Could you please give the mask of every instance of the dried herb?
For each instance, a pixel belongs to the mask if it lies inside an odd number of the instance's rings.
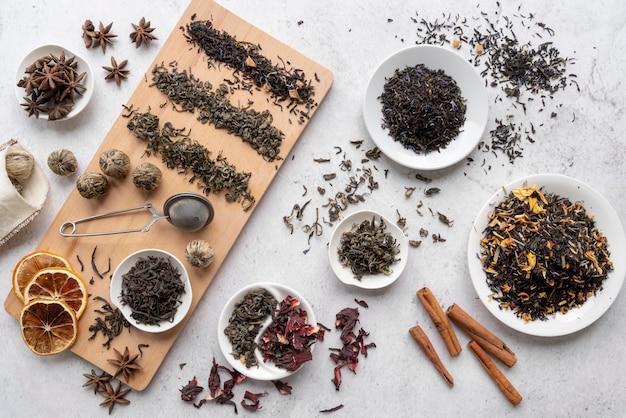
[[[190,183],[196,182],[205,194],[216,193],[226,190],[225,199],[230,202],[241,202],[245,211],[249,210],[256,202],[249,189],[249,179],[252,173],[238,172],[235,166],[228,163],[228,160],[219,153],[215,160],[210,157],[210,151],[199,143],[184,135],[182,130],[175,128],[168,122],[159,130],[159,117],[149,112],[137,113],[128,121],[127,126],[138,139],[147,141],[146,151],[149,155],[159,153],[167,167],[171,169],[176,169],[183,174],[191,174]]]
[[[95,318],[95,322],[88,329],[92,334],[89,338],[89,340],[93,340],[99,332],[108,339],[102,344],[105,348],[109,349],[112,341],[116,337],[126,328],[130,331],[130,323],[126,320],[121,311],[117,308],[113,308],[109,302],[100,296],[94,296],[93,300],[102,302],[102,308],[94,310],[94,312],[102,316]]]
[[[281,65],[276,65],[261,53],[261,46],[239,40],[226,32],[216,29],[210,20],[192,22],[186,26],[186,36],[189,42],[200,49],[212,60],[223,63],[248,80],[258,88],[268,89],[276,103],[288,101],[287,107],[292,109],[299,105],[313,106],[314,89],[302,70],[296,69],[287,69],[283,61]]]
[[[272,380],[272,382],[278,391],[281,395],[287,395],[291,394],[293,388],[286,382],[283,382],[279,380]]]
[[[399,246],[392,234],[386,232],[386,223],[381,216],[377,223],[375,215],[371,221],[365,220],[358,224],[353,224],[349,230],[343,232],[340,239],[340,243],[337,251],[341,265],[350,268],[353,274],[355,279],[360,280],[366,274],[376,275],[381,273],[387,275],[392,273],[391,265],[400,260],[396,257],[400,252]]]
[[[336,365],[334,369],[334,376],[332,381],[337,391],[339,390],[342,382],[342,377],[341,368],[346,367],[355,374],[359,355],[367,357],[368,353],[368,349],[376,347],[375,343],[365,343],[365,339],[370,335],[362,327],[355,333],[356,326],[359,322],[359,313],[358,308],[352,308],[348,307],[343,309],[336,314],[335,327],[341,331],[340,339],[343,344],[342,348],[330,348],[331,353],[330,357]]]
[[[212,91],[211,83],[201,81],[186,71],[179,72],[174,69],[168,70],[163,64],[154,67],[152,74],[153,86],[167,96],[168,100],[181,106],[182,111],[193,112],[198,109],[198,120],[202,123],[209,123],[220,129],[224,129],[229,133],[239,137],[259,154],[269,162],[279,158],[280,146],[284,137],[284,133],[272,125],[273,117],[269,111],[259,112],[250,108],[240,108],[232,105],[228,98],[229,88],[224,84],[220,84],[216,90]]]
[[[489,223],[483,232],[481,243],[481,259],[487,278],[487,283],[493,292],[493,299],[497,301],[502,309],[509,309],[525,321],[546,320],[558,312],[565,314],[572,308],[581,306],[592,296],[601,290],[609,272],[613,269],[607,242],[602,232],[597,229],[593,216],[587,213],[582,202],[572,202],[566,197],[544,192],[536,186],[528,187],[524,186],[509,193],[504,201],[498,204],[490,215]]]
[[[122,275],[122,288],[120,298],[121,303],[132,308],[131,317],[138,323],[158,326],[161,321],[173,321],[177,311],[182,302],[181,298],[185,291],[185,286],[181,278],[181,274],[168,257],[148,256],[139,258],[129,271]]]
[[[100,47],[105,54],[107,45],[111,45],[113,42],[113,38],[117,37],[117,35],[110,32],[113,24],[112,22],[106,26],[101,22],[99,22],[99,30],[95,30],[93,23],[89,20],[86,20],[82,26],[83,32],[83,38],[86,48],[95,48]]]
[[[318,412],[322,413],[325,413],[334,412],[344,408],[344,405],[342,404],[340,404],[336,406],[328,409],[321,410]]]
[[[405,147],[419,154],[423,154],[443,149],[458,135],[465,121],[466,101],[461,95],[461,91],[454,79],[449,76],[442,70],[432,70],[421,64],[396,70],[393,76],[385,82],[383,92],[378,99],[382,102],[383,129],[388,129],[391,137]]]
[[[267,392],[258,393],[254,393],[247,391],[245,391],[241,404],[244,409],[251,411],[256,411],[261,409],[259,398],[267,395]]]
[[[235,306],[230,316],[228,326],[223,330],[232,345],[232,349],[231,354],[234,358],[239,360],[249,368],[258,365],[258,360],[254,352],[257,347],[256,339],[264,323],[269,317],[273,317],[278,301],[264,288],[249,291]]]
[[[208,381],[209,394],[197,404],[193,405],[199,408],[208,401],[214,401],[219,404],[226,405],[232,405],[234,409],[235,413],[237,413],[237,406],[232,400],[234,396],[233,389],[235,385],[240,383],[246,378],[243,374],[216,363],[215,358],[213,358],[212,365]],[[230,375],[230,379],[226,380],[222,386],[219,372],[222,371],[226,372]]]
[[[312,360],[312,347],[317,339],[318,326],[308,324],[308,313],[300,307],[300,302],[296,297],[286,296],[278,305],[272,322],[266,329],[260,339],[259,349],[263,356],[263,360],[272,362],[276,367],[292,371],[299,369],[303,363]]]

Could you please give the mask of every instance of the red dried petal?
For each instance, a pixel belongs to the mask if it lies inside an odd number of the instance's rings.
[[[339,366],[334,368],[334,377],[332,380],[335,386],[335,389],[338,391],[340,387],[341,383],[341,367]]]
[[[195,375],[192,380],[190,380],[188,384],[184,386],[180,389],[181,395],[181,399],[184,401],[194,401],[197,396],[204,388],[198,385],[197,386],[197,381]]]
[[[272,382],[275,386],[281,395],[286,395],[291,394],[292,390],[292,387],[287,384],[289,383],[276,380],[272,381]]]

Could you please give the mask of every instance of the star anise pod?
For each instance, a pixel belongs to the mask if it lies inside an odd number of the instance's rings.
[[[39,118],[39,113],[44,111],[44,113],[48,111],[48,108],[44,104],[49,100],[44,98],[40,98],[33,92],[30,97],[24,97],[25,103],[21,103],[21,107],[22,105],[28,113],[29,117],[34,115],[37,118]]]
[[[115,404],[130,404],[130,401],[124,398],[132,389],[126,389],[122,391],[122,383],[119,381],[118,386],[114,389],[110,382],[105,382],[105,389],[98,392],[106,399],[100,403],[100,406],[108,405],[108,412],[110,416]]]
[[[114,79],[117,85],[119,86],[121,85],[121,81],[127,79],[127,74],[131,71],[124,69],[128,61],[129,60],[125,60],[118,64],[114,57],[112,55],[111,60],[111,67],[103,66],[102,68],[109,72],[105,77],[105,81],[106,80]]]
[[[67,97],[74,104],[76,94],[82,96],[86,90],[86,86],[80,82],[87,76],[86,72],[79,74],[79,75],[73,71],[71,71],[66,73],[66,82],[62,88],[59,98],[59,100],[63,100]]]
[[[99,31],[95,31],[95,38],[94,36],[92,47],[95,48],[100,46],[105,54],[107,45],[108,44],[112,44],[112,38],[117,37],[117,35],[110,33],[111,28],[113,23],[111,23],[105,26],[100,21],[99,26]]]
[[[73,104],[69,102],[65,101],[53,101],[53,103],[47,107],[48,116],[48,120],[52,121],[64,118],[73,108]]]
[[[42,91],[47,90],[54,90],[58,84],[56,83],[61,84],[63,82],[62,77],[62,73],[57,66],[44,66],[42,70],[39,70],[34,73],[32,82],[36,84],[38,89]]]
[[[135,31],[130,34],[130,38],[135,44],[138,49],[142,44],[147,47],[152,40],[159,39],[152,34],[155,28],[150,27],[151,23],[150,21],[146,22],[145,18],[143,16],[138,24],[131,23]]]
[[[100,391],[106,390],[106,384],[111,380],[112,376],[105,372],[98,374],[92,369],[90,374],[84,374],[82,375],[89,380],[83,384],[83,387],[93,386],[94,394],[98,393]]]
[[[96,37],[96,33],[94,25],[92,21],[88,19],[89,20],[86,20],[82,26],[83,34],[83,40],[86,48],[88,48],[92,47],[93,42]]]
[[[122,355],[118,350],[114,348],[116,359],[108,359],[107,361],[113,365],[117,366],[117,371],[113,375],[114,378],[121,374],[127,382],[136,373],[134,372],[142,370],[142,367],[136,363],[140,353],[132,356],[130,355],[128,347],[126,347]]]

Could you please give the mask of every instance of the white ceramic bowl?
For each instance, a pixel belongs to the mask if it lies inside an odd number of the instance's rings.
[[[489,311],[504,324],[523,333],[539,336],[560,336],[573,333],[590,325],[601,317],[609,308],[615,300],[622,286],[626,273],[626,262],[623,257],[626,247],[626,237],[620,220],[608,201],[590,186],[576,179],[561,175],[551,174],[539,174],[518,179],[499,189],[485,204],[474,221],[470,234],[468,248],[468,260],[470,273],[473,285],[480,299]],[[545,321],[537,320],[528,322],[516,316],[513,311],[500,309],[498,301],[489,299],[492,292],[486,282],[486,276],[480,259],[481,249],[480,242],[488,222],[488,212],[492,211],[514,188],[521,187],[525,184],[529,186],[536,185],[546,193],[551,193],[568,198],[573,202],[582,201],[588,215],[593,215],[597,228],[605,235],[614,269],[610,272],[600,291],[579,307],[572,309],[565,314],[558,313]]]
[[[218,325],[218,339],[219,345],[224,356],[230,365],[236,370],[248,377],[254,379],[267,381],[272,380],[283,379],[300,370],[302,366],[294,371],[290,371],[283,368],[276,367],[272,362],[264,362],[262,352],[257,348],[255,353],[258,360],[258,366],[248,368],[240,361],[231,355],[232,350],[232,346],[228,338],[224,333],[224,329],[228,326],[230,317],[236,304],[240,302],[246,294],[252,290],[261,289],[263,288],[270,292],[279,303],[288,296],[296,297],[300,302],[300,308],[307,312],[308,323],[315,326],[317,322],[312,307],[306,299],[295,290],[281,284],[268,282],[258,282],[246,286],[235,293],[226,303],[220,315]],[[257,336],[257,341],[271,323],[271,317],[268,318]],[[311,348],[313,352],[315,344]]]
[[[86,73],[85,77],[82,81],[86,88],[82,96],[77,95],[76,99],[71,111],[63,118],[57,120],[61,121],[70,119],[76,116],[86,108],[92,96],[94,88],[94,77],[90,66],[84,59],[68,49],[58,45],[52,44],[48,44],[36,48],[26,55],[20,63],[17,70],[14,86],[16,97],[20,106],[24,101],[26,94],[24,89],[16,84],[26,75],[25,69],[39,59],[47,55],[52,54],[58,57],[61,53],[65,53],[66,59],[73,56],[78,65],[76,70],[79,74]],[[48,114],[41,112],[37,119],[48,120]]]
[[[110,287],[110,298],[112,303],[119,308],[131,325],[143,331],[154,333],[159,333],[167,331],[173,328],[181,322],[188,313],[190,309],[192,300],[192,289],[187,271],[181,261],[173,255],[166,251],[158,249],[145,249],[133,253],[126,257],[118,266],[115,270],[112,277]],[[157,257],[164,257],[169,259],[173,266],[177,268],[185,287],[183,295],[181,297],[181,303],[176,312],[173,321],[162,321],[157,325],[148,325],[143,323],[139,323],[131,317],[132,311],[130,306],[122,304],[120,298],[122,290],[122,276],[128,272],[137,262],[141,258],[146,258],[150,256]]]
[[[366,90],[363,107],[365,125],[374,142],[385,155],[397,163],[410,168],[424,170],[437,170],[456,164],[475,150],[485,130],[488,116],[488,100],[484,81],[473,66],[463,57],[449,48],[431,45],[416,45],[399,50],[384,60],[375,70],[371,76]],[[421,64],[432,70],[442,70],[456,81],[467,104],[466,119],[459,135],[443,149],[425,154],[418,154],[407,148],[390,136],[388,130],[382,128],[382,104],[378,98],[383,92],[386,81],[394,75],[395,71]]]
[[[402,273],[407,263],[408,251],[408,241],[402,230],[394,223],[375,211],[369,210],[362,210],[354,212],[347,216],[338,223],[332,233],[329,244],[329,258],[331,266],[338,279],[345,284],[366,289],[377,289],[385,287],[396,281]],[[399,260],[391,265],[392,273],[388,275],[382,274],[366,274],[359,280],[355,278],[350,268],[342,266],[337,253],[343,233],[350,230],[354,224],[359,224],[366,220],[371,221],[374,217],[378,222],[382,218],[386,224],[386,231],[391,234],[399,245],[400,252],[398,255]]]

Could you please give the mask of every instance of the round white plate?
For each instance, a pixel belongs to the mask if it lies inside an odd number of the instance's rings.
[[[187,271],[181,261],[173,255],[163,250],[157,249],[145,249],[133,253],[126,257],[118,266],[115,270],[111,279],[110,288],[110,298],[112,303],[119,308],[124,316],[131,325],[143,331],[154,333],[159,333],[167,331],[171,329],[180,323],[190,310],[192,299],[192,289]],[[181,297],[181,304],[176,311],[173,321],[162,321],[157,325],[148,325],[143,323],[139,323],[131,317],[132,311],[130,306],[122,304],[120,300],[120,296],[122,292],[122,276],[128,272],[137,262],[141,258],[146,258],[149,256],[160,257],[164,257],[169,259],[173,266],[177,268],[185,287],[185,291]]]
[[[472,152],[477,146],[485,130],[488,116],[488,100],[484,81],[473,66],[459,54],[445,47],[430,45],[416,45],[400,50],[386,58],[373,72],[366,90],[363,108],[364,119],[367,130],[375,143],[384,154],[397,163],[410,168],[424,170],[436,170],[450,166],[460,161]],[[404,146],[390,136],[388,130],[382,128],[382,104],[378,98],[383,92],[386,81],[393,76],[396,70],[401,70],[421,63],[432,70],[442,70],[456,81],[467,104],[466,119],[459,135],[443,149],[425,154],[418,154]]]
[[[626,250],[626,237],[621,223],[616,213],[607,200],[590,186],[576,179],[561,175],[551,174],[539,174],[518,179],[495,193],[483,207],[474,222],[470,233],[468,249],[468,260],[471,279],[480,299],[491,313],[504,324],[523,333],[539,336],[561,336],[576,332],[592,324],[606,312],[615,300],[621,289],[626,273],[626,262],[622,256]],[[589,298],[582,306],[572,309],[565,314],[558,313],[544,321],[538,320],[528,322],[518,317],[510,310],[501,310],[497,301],[489,299],[492,292],[486,282],[486,275],[479,257],[481,253],[480,241],[488,222],[488,212],[493,211],[494,207],[504,200],[510,191],[525,184],[529,186],[536,185],[546,193],[552,193],[569,199],[573,202],[582,201],[587,213],[594,216],[597,228],[605,235],[614,269],[609,273],[602,290],[598,291],[596,296]]]
[[[312,308],[308,301],[296,291],[288,287],[281,284],[268,282],[258,282],[246,286],[235,293],[226,303],[220,315],[218,323],[218,340],[221,351],[228,362],[233,368],[249,378],[266,381],[283,379],[300,370],[302,366],[293,372],[276,366],[271,362],[264,362],[262,353],[257,347],[255,354],[258,360],[258,365],[248,368],[240,361],[231,355],[232,350],[232,346],[228,338],[224,333],[224,329],[228,326],[230,317],[236,304],[240,302],[249,291],[263,288],[273,295],[279,303],[288,296],[296,297],[300,302],[299,307],[307,312],[308,323],[317,327],[316,319]],[[271,323],[271,317],[268,317],[258,334],[257,341],[262,336],[266,329]],[[312,352],[316,344],[313,344],[311,348]]]
[[[78,115],[81,111],[85,109],[92,96],[94,88],[94,79],[92,71],[89,65],[85,60],[68,49],[58,45],[51,44],[38,47],[27,54],[19,64],[14,82],[14,89],[19,104],[25,103],[24,98],[26,96],[25,89],[16,85],[26,74],[25,69],[39,59],[47,55],[52,54],[58,57],[61,53],[65,53],[66,58],[75,57],[75,61],[78,65],[76,71],[80,74],[86,71],[86,75],[83,81],[86,89],[82,96],[78,95],[76,97],[75,103],[71,111],[63,118],[57,120],[68,120]],[[49,120],[47,113],[40,113],[38,119]]]
[[[351,213],[339,222],[332,233],[329,244],[329,258],[332,269],[341,282],[350,285],[366,289],[377,289],[385,287],[395,282],[402,273],[407,263],[408,251],[408,240],[400,228],[394,223],[375,211],[369,210],[363,210]],[[355,278],[350,268],[342,266],[337,253],[343,233],[351,229],[354,224],[359,224],[366,220],[371,221],[374,217],[378,220],[383,219],[387,227],[386,231],[391,234],[399,245],[400,252],[398,255],[399,261],[391,265],[392,271],[390,275],[380,274],[371,274],[365,275],[359,280]]]

